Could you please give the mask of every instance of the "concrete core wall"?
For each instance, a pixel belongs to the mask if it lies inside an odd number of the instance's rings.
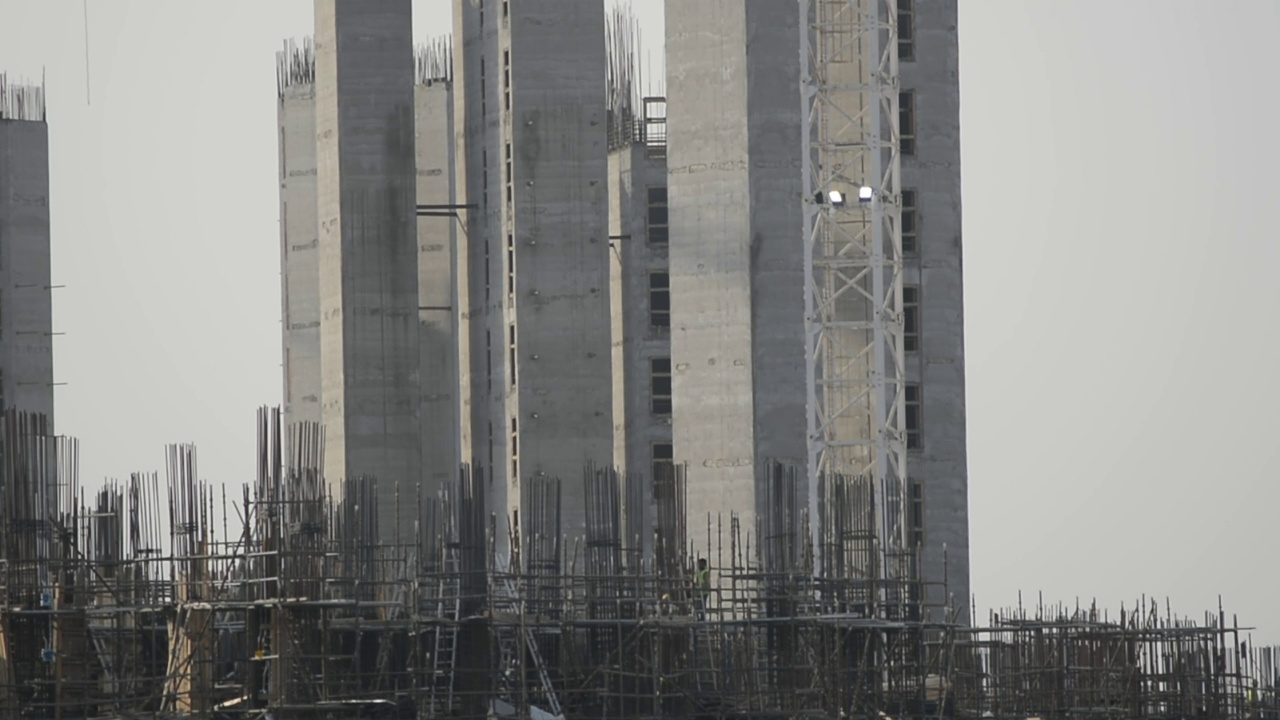
[[[611,336],[606,155],[604,10],[602,0],[568,3],[547,0],[525,0],[512,4],[459,0],[455,6],[455,67],[463,105],[459,125],[465,137],[467,201],[479,205],[468,226],[473,438],[477,457],[490,476],[489,497],[493,511],[505,516],[521,507],[522,480],[533,477],[559,478],[563,484],[562,532],[573,539],[585,532],[582,469],[590,461],[606,467],[613,462]]]
[[[458,352],[455,253],[459,220],[449,217],[418,217],[420,378],[422,399],[420,415],[423,440],[424,497],[434,497],[455,474],[461,461],[462,445],[459,430],[462,423],[458,375],[457,371],[461,357]],[[453,84],[444,80],[415,86],[416,148],[416,201],[423,205],[456,205],[458,201],[454,189]]]
[[[0,407],[47,415],[51,436],[54,432],[50,206],[48,148],[48,125],[43,121],[0,119],[0,374]]]
[[[798,95],[799,17],[788,4],[758,0],[667,0],[668,135],[670,188],[672,327],[675,403],[673,426],[676,463],[688,463],[690,533],[694,538],[705,532],[707,519],[737,511],[751,528],[756,510],[756,469],[764,459],[794,460],[805,457],[802,260],[799,197],[800,104]]]
[[[411,531],[416,509],[413,502],[395,503],[395,484],[412,489],[422,478],[422,437],[419,422],[418,259],[415,208],[413,66],[410,0],[315,0],[317,73],[316,84],[320,272],[323,417],[327,433],[325,474],[331,484],[360,474],[378,477],[380,536],[388,539],[398,525],[404,533]]]
[[[514,233],[515,286],[512,298],[516,338],[515,363],[517,402],[511,415],[519,420],[520,477],[559,477],[563,482],[562,531],[573,538],[585,534],[585,500],[580,479],[588,462],[607,467],[613,463],[611,335],[606,146],[604,1],[523,0],[510,5],[512,194],[508,230]]]
[[[280,185],[284,407],[286,428],[301,422],[321,422],[321,389],[319,261],[316,194],[317,182],[314,83],[305,83],[282,88],[278,106]]]

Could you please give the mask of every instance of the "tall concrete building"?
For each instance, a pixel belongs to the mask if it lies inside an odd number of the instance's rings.
[[[316,0],[316,133],[320,327],[321,413],[326,435],[324,472],[331,484],[356,475],[373,475],[380,483],[378,504],[379,534],[388,539],[397,527],[410,532],[416,511],[414,503],[396,503],[395,485],[413,488],[423,479],[419,368],[420,362],[418,265],[415,171],[412,21],[411,0]]]
[[[290,44],[278,57],[281,206],[281,248],[284,360],[284,396],[286,423],[322,422],[321,307],[317,193],[315,71],[315,54],[309,39],[300,46]],[[419,410],[424,491],[430,497],[454,474],[461,460],[461,409],[458,388],[459,345],[457,341],[458,310],[453,298],[458,267],[454,261],[458,232],[458,220],[443,212],[416,219],[418,294],[418,368],[421,400]],[[453,115],[449,47],[445,41],[417,49],[413,59],[415,198],[418,205],[447,207],[457,204],[454,190]]]
[[[280,185],[280,217],[284,414],[287,428],[301,422],[321,423],[320,313],[315,104],[315,58],[313,44],[308,40],[300,47],[290,44],[277,56],[279,181]]]
[[[629,472],[629,481],[643,483],[642,492],[628,492],[629,500],[652,497],[652,480],[673,465],[671,347],[671,296],[668,260],[668,197],[665,135],[665,98],[625,98],[610,108],[609,173],[611,272],[611,302],[614,312],[615,463]],[[629,512],[645,529],[653,526],[653,513],[647,501],[639,513]],[[651,551],[652,533],[643,531],[638,538],[646,551]]]
[[[53,386],[49,148],[43,88],[9,83],[0,73],[0,409],[12,409],[46,415],[49,435],[53,434],[54,403]]]
[[[670,103],[668,141],[670,225],[671,337],[674,384],[673,438],[676,462],[688,464],[690,532],[698,533],[708,513],[754,514],[758,505],[757,469],[767,460],[806,465],[803,244],[801,237],[801,134],[798,13],[795,4],[761,0],[666,0],[668,92]],[[898,0],[900,33],[902,230],[905,261],[904,288],[909,516],[912,539],[922,547],[922,574],[930,582],[946,581],[955,606],[968,607],[969,585],[960,193],[957,2]]]
[[[766,0],[666,0],[666,25],[670,234],[671,342],[674,400],[673,429],[675,461],[688,467],[688,508],[691,536],[704,537],[707,519],[735,512],[752,528],[757,507],[757,469],[770,460],[804,465],[806,456],[803,285],[803,247],[798,237],[801,224],[801,159],[798,12],[795,3]]]
[[[957,5],[956,0],[898,0],[901,158],[901,180],[903,200],[904,304],[906,327],[906,387],[909,485],[915,512],[922,517],[914,540],[921,545],[922,574],[933,583],[945,580],[954,605],[968,618],[970,587],[965,381]]]
[[[563,484],[562,533],[574,538],[584,531],[583,468],[587,462],[613,464],[613,429],[605,97],[604,0],[454,0],[459,146],[466,149],[459,182],[470,205],[468,272],[472,446],[476,463],[487,471],[489,500],[500,517],[520,509],[523,481],[534,477],[559,478]]]

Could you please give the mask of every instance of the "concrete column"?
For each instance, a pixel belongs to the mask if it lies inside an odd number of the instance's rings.
[[[418,261],[415,209],[413,68],[410,0],[316,0],[316,102],[321,312],[322,416],[326,429],[325,473],[332,488],[346,476],[370,475],[379,478],[378,533],[383,540],[392,538],[398,523],[402,538],[412,532],[415,505],[407,498],[397,509],[394,492],[397,482],[408,498],[423,474],[419,418]]]

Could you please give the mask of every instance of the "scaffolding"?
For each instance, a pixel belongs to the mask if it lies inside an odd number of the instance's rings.
[[[1069,718],[1277,717],[1275,650],[1253,647],[1246,631],[1220,611],[1197,624],[1143,601],[1112,620],[1096,609],[1020,608],[993,615],[986,627],[969,627],[944,608],[924,608],[924,589],[912,573],[910,552],[885,550],[875,537],[884,504],[872,479],[834,475],[822,484],[819,516],[808,515],[806,470],[773,463],[759,469],[764,508],[750,526],[735,516],[711,519],[704,537],[689,536],[683,467],[669,467],[650,483],[612,468],[587,466],[578,482],[532,477],[522,487],[521,515],[502,517],[489,512],[486,478],[467,467],[437,496],[359,476],[341,483],[342,498],[330,497],[323,476],[323,431],[312,423],[284,429],[278,409],[258,413],[258,478],[232,497],[199,478],[195,447],[169,446],[164,476],[139,473],[85,498],[78,485],[75,441],[48,438],[44,418],[10,411],[3,416],[0,560],[0,716],[40,718],[779,718],[924,717]],[[388,491],[415,507],[413,529],[399,545],[378,542],[375,497]],[[580,491],[588,509],[585,536],[569,538],[560,527],[561,497]]]

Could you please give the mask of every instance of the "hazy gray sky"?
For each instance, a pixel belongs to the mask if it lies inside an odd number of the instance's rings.
[[[1280,641],[1274,556],[1280,390],[1277,370],[1280,251],[1277,241],[1280,149],[1273,75],[1280,64],[1280,4],[1270,0],[960,0],[960,19],[973,589],[980,607],[1016,603],[1018,590],[1065,602],[1096,597],[1112,606],[1143,594],[1172,597],[1175,608],[1192,614],[1216,605],[1218,595],[1266,640]],[[196,441],[204,477],[238,484],[253,477],[254,408],[281,400],[274,52],[283,39],[311,32],[311,0],[89,0],[91,104],[86,104],[83,15],[80,0],[0,0],[0,70],[38,80],[44,72],[49,90],[55,285],[56,374],[58,430],[81,438],[83,482],[162,467],[164,442]],[[415,29],[421,39],[449,31],[448,0],[418,0]],[[663,26],[659,0],[635,0],[655,55]]]

